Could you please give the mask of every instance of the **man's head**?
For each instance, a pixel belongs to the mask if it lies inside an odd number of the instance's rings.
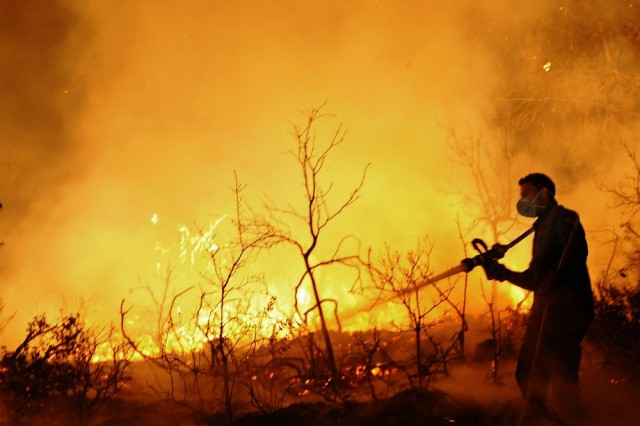
[[[524,177],[519,180],[521,200],[518,203],[518,211],[525,216],[536,216],[551,203],[555,196],[555,185],[549,177],[540,173],[533,173]]]
[[[541,173],[532,173],[520,179],[518,183],[521,187],[526,184],[532,185],[537,191],[541,191],[543,188],[547,188],[549,195],[553,198],[555,195],[555,185],[551,179],[547,176]]]

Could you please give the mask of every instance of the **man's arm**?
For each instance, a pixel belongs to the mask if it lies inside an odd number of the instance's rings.
[[[484,269],[488,279],[492,280],[494,279],[500,281],[508,281],[526,290],[533,291],[535,290],[534,276],[532,264],[530,264],[529,268],[521,272],[513,271],[502,264],[495,260],[492,260],[482,265]]]

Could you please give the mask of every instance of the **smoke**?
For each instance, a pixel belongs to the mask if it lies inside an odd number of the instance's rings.
[[[69,159],[78,143],[73,134],[74,122],[73,115],[79,113],[82,104],[84,88],[76,82],[75,74],[67,65],[70,58],[77,56],[79,48],[71,37],[80,30],[79,17],[59,1],[27,1],[22,3],[8,2],[0,3],[1,36],[0,49],[5,65],[0,72],[3,95],[0,99],[0,117],[2,162],[0,192],[7,208],[3,215],[3,222],[10,221],[16,225],[33,213],[34,205],[41,199],[49,197],[53,191],[79,171],[79,164],[72,170],[68,167]]]
[[[635,77],[640,65],[637,59],[638,35],[634,28],[640,13],[634,5],[627,2],[593,2],[587,5],[579,2],[564,2],[539,8],[516,37],[505,37],[502,47],[506,54],[500,57],[510,61],[503,66],[506,72],[496,89],[495,108],[491,109],[490,123],[503,130],[514,142],[513,151],[527,157],[543,157],[549,164],[549,170],[557,179],[572,185],[584,180],[591,180],[610,167],[603,159],[617,158],[616,153],[620,151],[620,142],[633,143],[637,132],[637,101],[638,85]],[[522,19],[515,13],[515,24],[521,23]]]
[[[77,161],[76,155],[81,143],[75,133],[85,97],[85,88],[72,64],[82,53],[82,48],[89,39],[81,18],[66,2],[29,0],[22,2],[0,2],[0,51],[3,61],[0,77],[2,92],[0,99],[0,198],[4,207],[0,213],[0,237],[8,246],[0,254],[0,272],[7,311],[28,309],[29,298],[22,298],[30,293],[30,287],[43,291],[52,276],[30,272],[31,261],[46,265],[48,256],[46,241],[53,236],[45,230],[55,221],[56,208],[62,197],[62,188],[75,179],[80,179],[87,170],[86,163]],[[26,277],[20,284],[11,279],[17,274]]]
[[[452,180],[469,189],[470,185],[450,162],[446,128],[475,128],[489,141],[508,148],[517,176],[539,169],[555,176],[561,193],[572,203],[593,192],[595,176],[617,157],[611,129],[632,129],[630,115],[595,108],[605,102],[624,112],[634,109],[618,82],[615,99],[594,98],[613,95],[592,76],[606,51],[597,44],[605,40],[618,56],[608,64],[627,67],[625,76],[638,68],[627,33],[613,30],[631,24],[636,9],[600,5],[587,17],[572,3],[493,2],[491,6],[463,0],[458,2],[314,1],[118,2],[34,1],[2,4],[2,52],[11,65],[0,72],[4,95],[1,100],[2,146],[0,237],[7,243],[0,252],[0,276],[7,310],[18,310],[17,327],[40,310],[81,307],[105,318],[115,313],[119,301],[155,273],[160,250],[175,243],[178,225],[203,225],[228,213],[234,200],[229,190],[235,170],[248,188],[247,199],[259,201],[267,195],[278,202],[295,203],[302,193],[294,160],[284,153],[294,148],[290,125],[305,119],[301,111],[327,102],[325,127],[330,130],[342,122],[347,132],[345,145],[336,150],[326,174],[335,182],[336,192],[356,185],[365,166],[370,163],[362,198],[341,218],[334,235],[355,234],[367,245],[379,247],[386,241],[399,249],[411,247],[426,233],[435,241],[443,268],[462,257],[456,235],[457,201],[443,191]],[[594,107],[583,113],[584,98],[591,99]],[[603,226],[587,216],[594,227]]]

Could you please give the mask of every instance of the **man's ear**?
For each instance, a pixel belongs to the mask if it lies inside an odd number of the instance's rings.
[[[542,188],[541,193],[542,200],[545,205],[549,205],[548,204],[552,197],[551,196],[547,187],[543,187],[545,188]]]

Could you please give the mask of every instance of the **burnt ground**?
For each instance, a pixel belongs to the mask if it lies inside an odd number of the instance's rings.
[[[277,425],[342,426],[370,425],[381,426],[455,425],[482,426],[501,426],[518,425],[521,403],[519,392],[513,376],[515,365],[512,361],[503,364],[501,380],[496,384],[488,376],[489,372],[485,365],[470,364],[459,366],[453,370],[451,376],[434,384],[428,389],[404,390],[384,400],[334,404],[322,402],[293,405],[270,414],[248,413],[233,424],[239,426]],[[622,378],[623,372],[597,365],[588,365],[591,360],[585,359],[581,374],[581,391],[588,418],[579,424],[587,426],[635,426],[640,424],[640,384],[633,384]],[[564,424],[552,421],[543,424]]]
[[[427,389],[406,389],[384,399],[334,403],[324,401],[300,402],[270,413],[249,412],[236,419],[233,426],[257,426],[268,425],[291,426],[295,425],[324,426],[409,426],[428,425],[509,426],[518,424],[521,403],[518,389],[513,376],[515,366],[513,360],[502,364],[501,380],[497,384],[490,379],[488,365],[471,363],[455,366],[451,371],[451,376],[436,381]],[[587,412],[587,421],[581,424],[588,426],[636,426],[640,417],[640,384],[629,382],[623,378],[624,372],[604,367],[596,363],[587,356],[584,360],[581,375],[581,389]],[[131,425],[157,426],[199,425],[193,414],[175,407],[170,408],[166,403],[137,401],[130,399],[116,402],[107,411],[101,421],[95,423],[100,426]],[[211,425],[224,425],[227,421],[222,416],[208,418]]]
[[[504,426],[517,425],[520,411],[520,397],[513,375],[515,367],[513,360],[501,364],[501,378],[498,384],[490,380],[488,363],[467,363],[452,366],[449,377],[432,381],[427,389],[404,389],[388,397],[375,400],[370,398],[342,403],[332,403],[316,399],[304,400],[270,413],[252,412],[252,405],[242,406],[244,414],[233,421],[234,426],[280,425],[339,426],[373,425],[378,426],[451,425]],[[581,387],[588,418],[583,424],[587,426],[636,426],[640,417],[640,384],[625,379],[625,372],[604,366],[586,351],[581,372]],[[223,416],[210,416],[205,421],[194,412],[182,406],[159,400],[158,396],[149,391],[144,383],[138,383],[125,391],[119,398],[109,402],[91,424],[97,426],[169,426],[222,425],[229,424]],[[77,424],[68,413],[57,412],[24,419],[20,422],[11,421],[0,413],[0,425],[56,426]]]
[[[270,414],[259,414],[247,415],[235,422],[235,426],[280,425],[284,426],[303,425],[321,426],[338,425],[350,426],[362,425],[415,426],[422,425],[505,425],[516,424],[518,413],[516,405],[505,403],[497,403],[488,408],[470,400],[457,400],[450,396],[438,391],[422,389],[404,390],[385,400],[356,403],[345,403],[335,406],[324,403],[308,404],[297,404]]]

